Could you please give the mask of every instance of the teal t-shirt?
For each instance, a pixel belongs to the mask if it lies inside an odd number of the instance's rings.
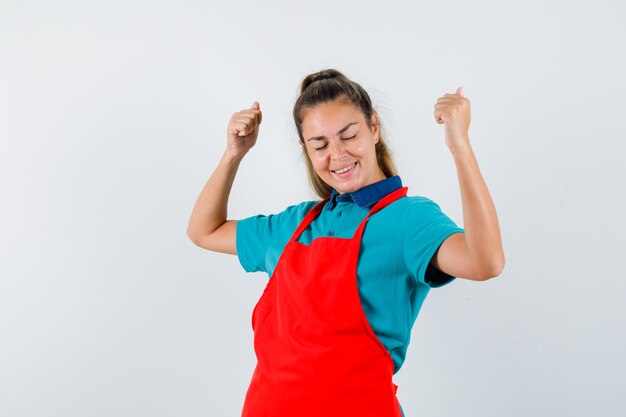
[[[394,362],[394,374],[399,370],[404,361],[410,338],[411,330],[426,296],[431,288],[443,286],[456,279],[428,264],[442,242],[453,233],[463,233],[464,229],[459,227],[441,211],[439,205],[426,197],[406,195],[370,217],[363,233],[357,268],[357,283],[362,306],[369,322],[376,335],[388,350]],[[280,213],[247,217],[238,221],[236,231],[237,257],[246,272],[262,271],[271,276],[285,246],[305,216],[319,201],[306,201],[288,207]],[[298,241],[306,245],[319,236],[350,238],[375,203],[386,195],[402,186],[400,176],[392,176],[351,193],[338,194],[334,189],[319,215],[301,235]]]

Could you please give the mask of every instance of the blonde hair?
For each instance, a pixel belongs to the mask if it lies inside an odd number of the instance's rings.
[[[308,108],[321,104],[336,101],[350,103],[362,112],[368,127],[372,129],[371,117],[373,113],[377,116],[380,130],[379,139],[375,146],[377,161],[381,170],[386,177],[397,175],[397,169],[393,160],[391,151],[388,147],[383,136],[382,127],[377,113],[373,108],[370,97],[360,84],[347,78],[344,74],[335,69],[327,69],[307,75],[300,85],[300,94],[294,105],[293,114],[307,170],[309,182],[315,192],[323,199],[330,195],[332,187],[327,184],[317,175],[307,154],[302,129],[303,112]]]

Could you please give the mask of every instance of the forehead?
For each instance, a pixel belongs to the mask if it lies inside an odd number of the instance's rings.
[[[325,135],[327,134],[334,135],[338,129],[343,128],[347,123],[357,122],[361,123],[365,120],[360,110],[350,103],[334,101],[332,102],[324,103],[308,108],[303,111],[302,129],[306,136]]]

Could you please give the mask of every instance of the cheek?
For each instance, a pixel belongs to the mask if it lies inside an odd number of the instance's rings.
[[[316,152],[312,154],[311,160],[313,164],[317,166],[321,166],[327,163],[327,158],[323,152],[317,152],[316,150]]]
[[[315,163],[314,164],[314,165],[316,169],[320,174],[321,175],[327,174],[328,172],[329,165],[328,164],[326,161],[322,160]]]
[[[358,155],[362,155],[366,149],[367,145],[364,140],[364,138],[358,138],[357,140],[353,140],[349,141],[346,147],[346,151],[351,154],[356,156]]]
[[[328,165],[327,161],[325,157],[321,155],[315,155],[315,153],[310,153],[309,155],[309,159],[313,167],[316,171],[324,171],[326,170]]]

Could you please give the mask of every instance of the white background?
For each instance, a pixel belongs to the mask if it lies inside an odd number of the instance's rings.
[[[470,139],[499,216],[507,263],[503,275],[485,282],[462,280],[431,291],[414,326],[405,364],[394,378],[407,417],[586,416],[624,416],[626,409],[621,397],[626,369],[624,239],[626,129],[624,123],[625,98],[624,5],[617,1],[411,1],[221,2],[199,1],[0,1],[0,416],[10,417],[238,416],[255,362],[250,314],[268,279],[264,273],[245,274],[235,256],[206,251],[194,245],[185,234],[192,207],[223,152],[229,115],[259,101],[264,116],[259,140],[240,166],[230,199],[228,219],[274,213],[300,201],[317,199],[308,186],[291,113],[301,79],[311,72],[335,67],[366,88],[382,118],[404,184],[411,194],[432,198],[458,224],[463,226],[461,198],[454,162],[432,113],[437,98],[462,86],[471,103]]]

